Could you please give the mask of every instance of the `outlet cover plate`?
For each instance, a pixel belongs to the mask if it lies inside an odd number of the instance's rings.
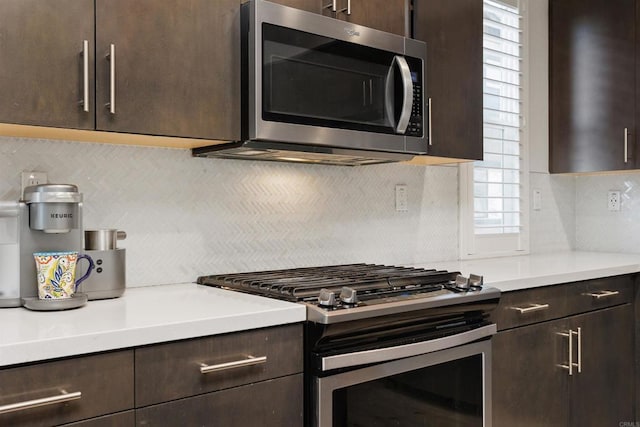
[[[608,191],[607,205],[609,211],[620,211],[621,199],[621,192],[617,190],[612,190]]]
[[[21,175],[21,196],[24,195],[24,189],[29,186],[48,183],[48,177],[46,172],[27,171],[23,171]]]

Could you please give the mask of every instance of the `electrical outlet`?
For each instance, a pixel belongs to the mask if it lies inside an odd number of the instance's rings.
[[[24,189],[29,186],[41,184],[46,184],[48,181],[47,172],[23,171],[21,177],[21,195],[25,194],[24,193]]]
[[[534,210],[538,211],[542,209],[542,199],[541,190],[537,189],[533,189],[533,210]]]
[[[620,211],[621,198],[621,194],[620,191],[614,190],[610,190],[612,191],[608,191],[608,197],[607,201],[608,205],[608,210],[611,211]]]
[[[408,193],[406,184],[399,184],[395,186],[395,206],[397,212],[408,212],[408,197],[407,193]]]

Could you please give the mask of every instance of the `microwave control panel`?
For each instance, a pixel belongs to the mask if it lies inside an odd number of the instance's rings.
[[[414,136],[421,137],[423,134],[423,120],[422,93],[422,85],[421,85],[414,81],[413,84],[413,96],[412,111],[407,129],[404,135],[410,136]]]

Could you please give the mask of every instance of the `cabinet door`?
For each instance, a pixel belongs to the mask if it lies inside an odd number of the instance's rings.
[[[568,372],[559,365],[568,364],[568,337],[561,335],[567,332],[568,328],[564,320],[558,320],[518,328],[500,332],[492,338],[492,406],[494,426],[543,426],[547,427],[568,425]]]
[[[63,424],[128,410],[134,407],[134,356],[133,349],[71,358],[15,367],[0,369],[0,406],[22,404],[24,409],[0,414],[0,426],[41,427]],[[49,404],[31,405],[39,400]],[[63,398],[68,394],[68,399]]]
[[[93,0],[1,0],[0,5],[0,122],[60,127],[90,129],[94,127],[93,95],[94,91],[94,11]],[[83,57],[84,40],[88,43],[87,58]],[[86,85],[89,111],[84,111]],[[87,80],[84,73],[85,58],[87,67]]]
[[[135,413],[134,409],[129,411],[112,414],[68,424],[65,424],[61,427],[120,427],[135,426]]]
[[[322,11],[322,0],[270,0],[274,3],[281,4],[287,6],[320,14]],[[326,0],[329,2],[332,0]]]
[[[483,12],[483,2],[479,0],[422,0],[413,3],[414,37],[427,43],[426,83],[426,93],[430,101],[431,121],[429,155],[454,158],[475,159],[482,159],[483,153],[483,96],[482,92]]]
[[[633,157],[637,157],[633,144],[635,137],[635,0],[617,0],[614,7],[609,0],[550,0],[550,171],[554,173],[599,171],[635,168]],[[628,133],[627,155],[625,157],[625,128]]]
[[[337,11],[336,17],[345,21],[396,34],[403,36],[408,35],[408,22],[409,8],[407,0],[336,0]],[[327,1],[328,5],[332,1]]]
[[[633,415],[634,371],[634,315],[631,303],[574,317],[571,324],[574,331],[580,326],[581,340],[580,356],[581,372],[573,376],[570,389],[571,405],[571,426],[591,425],[596,426],[617,425],[625,421],[631,421],[635,419]]]
[[[97,126],[99,130],[212,139],[233,140],[240,138],[240,0],[186,0],[178,2],[169,0],[96,0],[97,56],[96,64],[97,84]],[[115,51],[114,59],[110,54],[112,45]]]
[[[142,406],[177,399],[194,395],[302,372],[303,368],[303,355],[302,351],[303,335],[302,325],[297,324],[246,331],[154,345],[136,349],[135,358],[135,376],[136,404]],[[204,365],[217,365],[233,362],[247,361],[250,356],[257,358],[264,357],[263,362],[230,368],[202,372],[200,368]]]
[[[136,410],[136,426],[203,426],[246,427],[250,426],[273,427],[303,427],[303,374],[299,374],[228,389],[165,403]]]

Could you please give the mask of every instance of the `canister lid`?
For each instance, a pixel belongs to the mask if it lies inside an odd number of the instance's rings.
[[[24,202],[28,204],[33,203],[78,203],[82,202],[82,194],[78,192],[78,188],[76,185],[66,184],[40,184],[38,185],[26,187],[24,191]]]

